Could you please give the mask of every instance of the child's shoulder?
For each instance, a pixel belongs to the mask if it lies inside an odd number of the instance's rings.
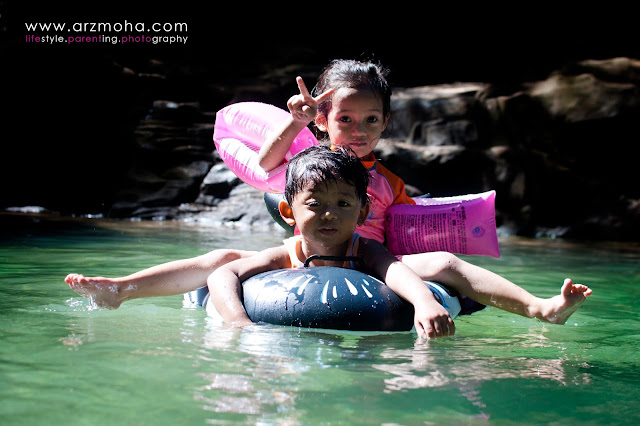
[[[265,249],[257,253],[256,255],[245,259],[252,259],[257,263],[274,266],[271,269],[291,268],[291,260],[287,249],[284,244],[278,246]]]
[[[358,256],[364,257],[378,253],[384,252],[388,252],[382,243],[374,239],[358,236],[358,251],[357,249]]]
[[[376,271],[380,265],[389,264],[396,260],[387,250],[382,243],[376,240],[364,237],[360,237],[358,242],[357,257],[362,259],[363,272],[369,272]]]
[[[376,159],[372,154],[371,159],[363,159],[362,161],[366,168],[371,171],[374,171],[392,180],[401,180],[397,175],[388,168],[378,159]]]

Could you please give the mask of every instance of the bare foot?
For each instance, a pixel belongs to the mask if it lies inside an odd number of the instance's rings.
[[[99,307],[104,308],[114,309],[118,308],[125,299],[121,289],[123,284],[113,279],[101,277],[86,277],[80,274],[72,274],[65,276],[65,282],[68,283],[71,289],[80,295],[89,299],[92,303]]]
[[[567,277],[564,282],[559,295],[546,300],[545,309],[541,310],[541,314],[538,318],[549,323],[560,324],[564,324],[568,319],[580,306],[592,292],[590,288],[581,284],[574,284],[572,280]]]

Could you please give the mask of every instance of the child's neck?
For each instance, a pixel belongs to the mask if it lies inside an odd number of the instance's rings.
[[[362,161],[375,161],[375,156],[372,150],[369,153],[361,157],[357,157]],[[334,145],[332,142],[331,147],[340,146],[338,145]]]
[[[362,157],[360,157],[358,158],[362,161],[375,161],[375,156],[372,151],[370,153]]]
[[[299,247],[297,254],[300,260],[304,262],[308,258],[313,255],[337,257],[342,257],[347,255],[347,250],[351,243],[351,239],[336,246],[326,247],[314,244],[310,244],[303,238],[302,243]],[[345,262],[342,260],[338,261],[322,260],[314,260],[311,266],[341,266]]]

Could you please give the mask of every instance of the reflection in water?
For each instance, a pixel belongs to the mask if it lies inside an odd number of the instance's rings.
[[[203,367],[197,375],[207,383],[195,390],[194,399],[201,403],[204,410],[219,413],[254,415],[269,413],[295,413],[296,380],[289,380],[290,376],[302,374],[307,368],[291,352],[295,352],[296,339],[291,339],[290,330],[256,325],[239,329],[226,326],[215,320],[208,320],[203,342],[203,350],[199,357]],[[227,357],[223,360],[215,354],[229,351],[239,355],[230,362]],[[277,384],[282,382],[290,382],[284,389]],[[294,416],[301,416],[300,411]]]
[[[455,385],[464,397],[475,406],[482,410],[477,417],[489,420],[490,416],[486,411],[487,406],[482,397],[482,383],[497,380],[531,378],[546,379],[559,382],[563,384],[586,385],[591,382],[589,374],[582,371],[590,366],[583,362],[578,363],[565,359],[552,359],[505,356],[482,356],[484,342],[480,339],[473,342],[473,346],[458,345],[449,348],[435,347],[434,342],[418,340],[412,348],[394,348],[385,350],[379,355],[385,362],[371,365],[375,369],[388,373],[391,377],[384,379],[384,393],[390,393],[425,388],[436,388]],[[503,342],[492,342],[491,345],[502,344],[506,347],[525,348],[553,347],[540,332],[534,332],[516,336]]]
[[[585,362],[578,365],[572,361],[564,359],[551,359],[520,357],[485,357],[469,352],[465,354],[458,353],[444,362],[429,353],[428,343],[416,342],[416,347],[412,349],[392,349],[381,353],[382,358],[404,361],[397,363],[374,364],[372,367],[395,376],[385,380],[385,391],[389,392],[427,387],[436,387],[443,386],[452,382],[463,383],[470,380],[478,382],[498,379],[539,378],[554,380],[566,385],[570,383],[579,384],[586,384],[590,383],[589,374],[576,371],[589,367]],[[460,347],[456,347],[455,351],[461,351]]]
[[[478,411],[471,416],[476,419],[489,419],[491,411],[483,396],[483,384],[488,381],[531,378],[550,380],[566,385],[588,385],[591,381],[586,362],[556,357],[564,352],[557,344],[545,337],[545,327],[537,323],[530,328],[507,338],[484,337],[431,341],[416,339],[412,333],[370,335],[364,334],[334,333],[328,331],[257,325],[243,329],[235,329],[211,321],[207,326],[199,359],[202,367],[197,374],[206,383],[196,389],[194,398],[201,403],[204,410],[220,413],[252,415],[258,413],[297,413],[289,421],[299,421],[305,410],[297,404],[309,394],[329,388],[333,394],[344,390],[345,394],[352,394],[362,389],[380,388],[384,394],[431,388],[455,390]],[[232,362],[217,355],[218,351],[239,354]],[[495,356],[496,345],[506,348],[503,356]],[[357,382],[367,376],[366,384]],[[550,354],[555,358],[546,359],[542,356]],[[495,349],[486,354],[488,346]]]
[[[634,302],[638,297],[637,250],[628,255],[592,248],[568,252],[556,242],[536,242],[536,247],[505,246],[502,260],[476,260],[524,285],[535,294],[554,294],[564,274],[574,270],[598,292],[567,326],[550,326],[490,310],[460,320],[456,338],[418,342],[413,333],[373,334],[261,326],[237,330],[211,321],[201,309],[181,309],[179,297],[131,301],[116,311],[91,310],[87,300],[74,295],[61,280],[72,269],[99,271],[103,275],[116,276],[167,260],[186,257],[220,247],[254,245],[256,237],[222,240],[208,231],[194,235],[151,228],[147,231],[124,227],[122,232],[93,231],[89,232],[72,231],[64,240],[46,234],[14,241],[2,251],[3,292],[0,353],[2,382],[0,416],[6,424],[38,423],[33,413],[62,422],[72,413],[81,413],[86,423],[101,424],[102,418],[130,425],[140,421],[140,406],[145,406],[145,420],[150,423],[191,424],[312,424],[329,423],[468,424],[539,419],[567,423],[638,423],[638,317]]]
[[[488,420],[495,416],[495,402],[491,402],[494,390],[484,386],[486,382],[517,379],[544,379],[567,385],[587,386],[592,383],[586,359],[566,350],[562,341],[548,337],[548,327],[537,322],[525,327],[507,326],[514,334],[503,338],[500,330],[482,335],[430,341],[417,339],[413,333],[369,334],[258,325],[241,329],[228,327],[196,310],[189,314],[184,310],[138,306],[112,311],[103,310],[91,311],[86,301],[81,305],[70,299],[66,306],[48,305],[46,312],[65,312],[67,327],[57,340],[69,350],[78,351],[105,341],[126,338],[128,353],[141,359],[178,357],[188,359],[193,369],[186,374],[191,397],[202,412],[209,413],[211,421],[261,420],[278,419],[294,424],[305,422],[318,395],[345,396],[343,404],[356,395],[395,394],[426,389],[440,389],[455,399],[454,395],[461,396],[474,411],[467,416],[476,420]],[[138,345],[135,338],[144,334],[146,344]],[[127,334],[123,336],[120,327],[128,323]],[[181,326],[174,324],[179,317]]]

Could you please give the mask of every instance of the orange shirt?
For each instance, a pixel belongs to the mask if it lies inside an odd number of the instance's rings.
[[[386,209],[390,206],[396,204],[415,204],[414,200],[406,194],[404,182],[376,160],[372,152],[369,157],[365,159],[361,159],[362,163],[370,173],[370,183],[367,191],[371,205],[371,210],[364,224],[357,227],[357,232],[363,237],[373,239],[383,243],[385,238],[385,231]]]

